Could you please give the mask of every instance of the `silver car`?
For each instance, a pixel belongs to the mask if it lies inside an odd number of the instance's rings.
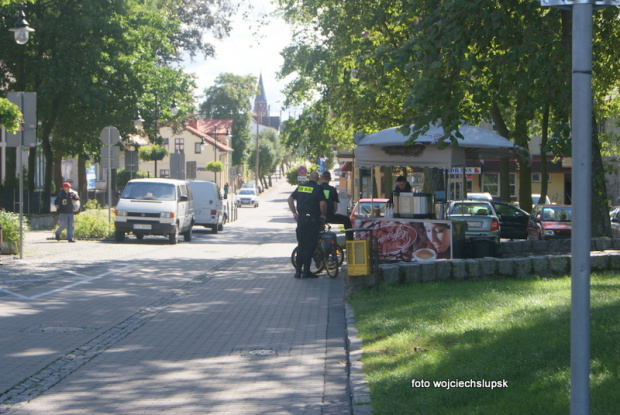
[[[457,201],[452,201],[449,206],[448,213],[449,220],[465,222],[467,225],[465,233],[465,238],[469,240],[488,240],[494,242],[499,242],[500,234],[500,229],[499,220],[495,211],[491,203],[484,200],[461,200]]]

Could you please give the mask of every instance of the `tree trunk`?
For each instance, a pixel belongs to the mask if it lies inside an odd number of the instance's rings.
[[[78,160],[78,180],[77,191],[80,196],[81,204],[85,204],[87,200],[87,191],[86,168],[86,162],[87,160],[85,155],[79,155]]]
[[[542,129],[540,151],[540,163],[541,167],[540,170],[541,182],[540,201],[544,200],[547,195],[548,187],[547,177],[548,173],[546,151],[547,144],[548,138],[549,114],[549,105],[547,105],[544,110],[542,122]]]
[[[597,121],[593,118],[592,125],[592,176],[593,184],[591,196],[591,236],[594,237],[606,236],[611,237],[611,226],[609,216],[608,196],[606,191],[605,174],[600,148],[600,143],[598,137]]]
[[[499,180],[500,190],[500,200],[506,202],[510,202],[511,195],[510,194],[510,165],[509,158],[505,157],[500,159],[500,176]],[[500,136],[508,139],[510,134],[499,108],[495,102],[491,108],[490,112],[496,129]]]
[[[17,169],[17,147],[6,147],[6,159],[5,157],[6,164],[6,175],[4,185],[6,189],[13,189],[17,188],[17,177],[16,173]]]

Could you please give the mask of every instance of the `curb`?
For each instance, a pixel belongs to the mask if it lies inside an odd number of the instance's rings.
[[[362,370],[363,365],[361,361],[362,355],[362,340],[358,338],[358,332],[355,327],[354,312],[349,303],[345,301],[346,336],[347,334],[347,355],[349,371],[349,388],[351,395],[351,409],[353,415],[372,415],[372,408],[368,383],[365,379]]]

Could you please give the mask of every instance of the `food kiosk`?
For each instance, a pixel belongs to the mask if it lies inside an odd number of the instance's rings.
[[[375,166],[410,166],[449,169],[453,167],[465,167],[466,160],[514,156],[514,152],[517,147],[509,140],[489,130],[464,124],[459,127],[460,138],[454,138],[454,142],[449,139],[442,143],[444,137],[456,137],[456,133],[446,134],[441,125],[432,125],[426,133],[419,135],[413,144],[408,144],[409,137],[402,134],[397,126],[364,136],[356,137],[354,157],[356,167],[370,167],[373,176]],[[373,229],[379,260],[383,262],[406,261],[415,261],[420,262],[461,257],[464,250],[464,223],[443,219],[443,205],[439,204],[440,209],[434,209],[435,202],[444,202],[434,195],[423,193],[402,193],[394,198],[393,215],[389,214],[385,217],[377,216],[357,219],[353,226],[357,228]],[[356,239],[369,239],[369,232],[357,232]]]

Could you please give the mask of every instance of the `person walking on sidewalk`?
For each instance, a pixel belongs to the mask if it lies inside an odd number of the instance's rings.
[[[327,204],[326,215],[328,223],[339,224],[343,224],[345,229],[349,229],[353,227],[349,217],[341,214],[336,214],[340,200],[336,188],[330,185],[331,177],[331,173],[328,171],[324,171],[321,175],[321,183],[320,185],[324,192]],[[353,240],[353,232],[347,232],[346,235],[347,240]]]
[[[326,202],[324,193],[321,187],[317,184],[319,177],[318,172],[314,171],[310,173],[308,181],[298,186],[288,198],[288,205],[297,223],[296,233],[298,244],[295,278],[311,278],[316,276],[310,272],[310,267],[313,255],[320,232],[321,221],[326,220]],[[297,206],[294,205],[296,200]]]
[[[67,236],[68,242],[75,242],[74,237],[74,205],[79,199],[77,192],[71,190],[71,183],[65,182],[62,189],[57,196],[54,203],[56,208],[59,213],[59,226],[55,233],[55,237],[57,241],[60,240],[60,235],[63,230],[67,228]]]

